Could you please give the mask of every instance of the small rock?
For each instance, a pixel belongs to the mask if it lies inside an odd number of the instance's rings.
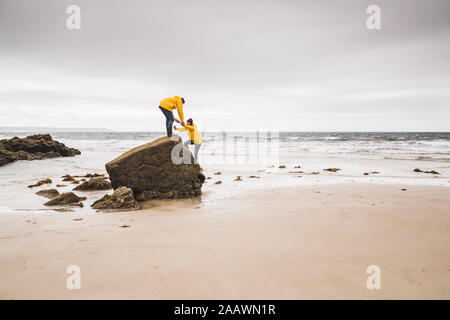
[[[90,178],[89,180],[84,182],[78,186],[73,189],[74,190],[88,191],[95,190],[107,190],[112,189],[111,183],[108,181],[101,177]]]
[[[102,174],[95,173],[93,174],[89,173],[81,177],[86,178],[92,178],[99,177],[103,177],[106,175]]]
[[[45,203],[43,204],[47,206],[61,205],[65,205],[78,203],[81,201],[86,200],[86,197],[79,197],[72,192],[67,192],[60,195]]]
[[[402,188],[401,191],[406,191],[408,189]]]
[[[51,184],[52,182],[53,181],[49,178],[48,178],[41,180],[37,182],[37,183],[33,185],[29,185],[28,188],[31,188],[40,186],[44,184]]]
[[[241,178],[241,176],[237,176],[235,180],[234,178],[234,181],[243,181]]]
[[[376,171],[372,171],[371,174],[378,174],[380,173]]]
[[[215,184],[218,184],[216,185],[221,184],[222,184],[222,181],[218,180],[220,181],[216,181]]]
[[[45,189],[47,190],[43,190],[36,192],[36,194],[42,196],[46,197],[50,199],[54,198],[60,195],[60,193],[55,189]]]
[[[288,173],[296,174],[303,173],[303,171],[289,171]]]
[[[342,170],[338,168],[327,168],[322,170],[330,172],[336,172]]]
[[[62,180],[67,182],[76,181],[75,177],[72,176],[68,174],[65,175],[61,177],[64,179]]]
[[[365,177],[366,176],[370,174],[367,172],[364,173]]]
[[[286,166],[284,165],[280,165],[279,168],[286,168]]]
[[[64,187],[67,185],[60,184],[56,184],[56,187]]]
[[[258,176],[252,175],[247,178],[259,178],[257,179],[261,178]]]
[[[297,166],[293,167],[295,168],[301,168],[301,166],[299,165]]]
[[[78,184],[81,182],[79,180],[75,180],[70,183],[72,184]]]
[[[127,225],[124,225],[126,224],[119,226],[119,228],[127,228],[131,226]]]
[[[94,202],[91,207],[95,209],[125,209],[123,208],[130,209],[136,209],[140,207],[134,197],[133,193],[131,189],[127,187],[119,187],[114,191],[112,195],[106,195],[102,198]]]
[[[223,173],[219,172],[215,172],[214,175],[221,175]]]
[[[438,175],[441,174],[435,170],[425,171],[420,170],[422,169],[417,168],[413,170],[415,172],[422,173],[426,173]]]
[[[207,176],[207,179],[211,179],[213,178],[209,176],[208,178]]]

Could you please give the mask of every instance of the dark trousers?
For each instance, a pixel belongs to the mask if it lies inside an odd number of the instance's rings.
[[[172,136],[172,128],[174,121],[174,119],[173,112],[159,106],[159,107],[163,113],[166,118],[166,126],[167,136],[170,137]]]

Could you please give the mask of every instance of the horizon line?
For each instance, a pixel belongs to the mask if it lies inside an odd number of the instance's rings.
[[[107,128],[93,128],[85,127],[87,128],[65,127],[0,127],[0,133],[44,133],[43,131],[49,130],[49,133],[83,133],[87,132],[92,133],[165,133],[165,131],[127,130],[115,130]],[[425,131],[423,130],[419,131],[399,130],[395,131],[381,130],[370,130],[366,131],[354,130],[308,130],[304,131],[296,130],[282,130],[272,129],[269,131],[277,131],[281,133],[450,133],[450,131]],[[211,133],[222,132],[264,132],[260,130],[225,130],[211,131],[203,130],[203,132]],[[14,130],[13,132],[6,129]]]

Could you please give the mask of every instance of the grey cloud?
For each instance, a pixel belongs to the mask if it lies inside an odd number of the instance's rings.
[[[187,96],[186,113],[201,119],[205,127],[246,127],[255,125],[301,131],[307,123],[309,130],[412,130],[447,130],[449,126],[450,76],[450,2],[446,0],[424,1],[412,0],[272,1],[202,1],[142,1],[76,0],[82,11],[82,30],[70,31],[65,28],[66,7],[75,2],[63,0],[30,1],[16,0],[0,0],[0,106],[0,111],[8,110],[7,117],[2,117],[0,125],[10,125],[23,120],[23,114],[14,111],[38,106],[42,111],[58,105],[60,112],[74,113],[75,105],[84,111],[86,117],[76,117],[79,127],[88,126],[85,118],[96,119],[99,127],[119,126],[123,128],[155,130],[161,127],[157,105],[162,98],[176,94]],[[382,31],[369,31],[365,26],[367,5],[376,3],[382,8]],[[108,107],[123,113],[131,123],[127,124],[107,115]],[[78,126],[61,117],[52,126]],[[384,124],[360,120],[375,114]],[[368,127],[355,126],[355,117]],[[424,112],[428,114],[427,121],[422,121]],[[248,125],[249,116],[255,121]],[[148,113],[147,121],[141,120]]]

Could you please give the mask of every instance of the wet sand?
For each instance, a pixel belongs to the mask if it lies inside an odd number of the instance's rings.
[[[0,215],[0,299],[117,299],[333,299],[450,299],[450,206],[449,187],[407,185],[355,184],[337,184],[263,189],[225,198],[213,207],[203,205],[197,200],[162,202],[146,210],[118,213],[40,212]],[[381,267],[381,290],[368,290],[366,269],[370,264]],[[69,290],[66,286],[68,265],[78,265],[81,269],[81,290]]]

